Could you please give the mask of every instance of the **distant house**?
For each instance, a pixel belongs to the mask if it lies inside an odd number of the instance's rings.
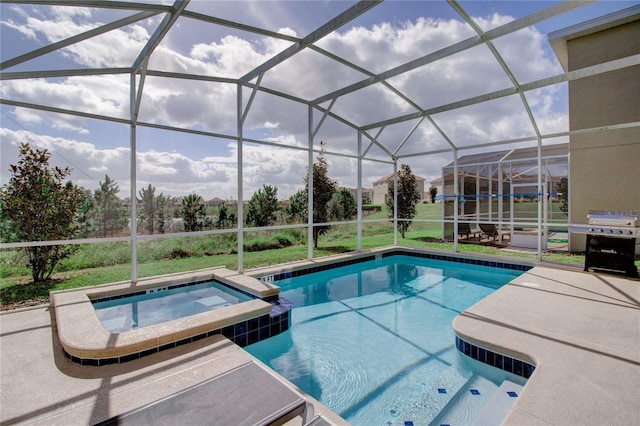
[[[206,204],[211,207],[217,207],[226,202],[225,201],[225,200],[224,200],[217,197],[210,199]]]
[[[372,204],[385,204],[388,192],[389,184],[393,182],[393,173],[392,173],[377,180],[373,182],[373,195]],[[425,193],[425,178],[416,175],[416,187],[418,191],[419,195],[419,202],[423,201]]]
[[[373,190],[370,188],[362,188],[362,193],[361,191],[362,199],[362,203],[363,205],[372,203],[372,198]],[[344,189],[347,189],[351,194],[357,202],[357,188],[349,188],[345,187]]]

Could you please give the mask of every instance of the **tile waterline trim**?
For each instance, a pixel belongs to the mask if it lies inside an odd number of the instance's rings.
[[[461,353],[483,363],[527,379],[531,377],[535,369],[535,366],[524,361],[495,352],[467,342],[456,335],[455,339],[456,347]]]
[[[130,361],[209,337],[221,334],[239,346],[244,347],[277,335],[288,330],[291,325],[291,302],[284,298],[280,298],[277,302],[270,302],[273,306],[271,313],[239,322],[235,324],[215,329],[169,343],[160,346],[121,356],[105,358],[82,358],[70,354],[63,348],[64,356],[71,361],[81,365],[92,366],[102,366],[112,364],[118,364]]]
[[[399,250],[393,250],[388,252],[380,253],[317,265],[269,275],[260,276],[259,279],[265,282],[273,282],[336,268],[398,255],[402,255],[421,258],[484,266],[521,271],[526,272],[534,267],[529,265],[479,259],[456,256]]]

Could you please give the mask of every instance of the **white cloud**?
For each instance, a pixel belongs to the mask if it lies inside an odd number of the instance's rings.
[[[384,22],[369,28],[357,27],[328,35],[318,45],[373,72],[381,72],[474,35],[469,26],[458,20],[419,18],[396,25]],[[236,85],[151,77],[146,78],[139,120],[207,131],[236,134]],[[508,87],[510,83],[486,47],[479,46],[388,81],[425,109]],[[55,115],[38,111],[15,109],[15,118],[26,127],[50,125],[52,134],[75,132],[85,141],[3,130],[3,178],[6,170],[5,152],[17,152],[17,140],[42,141],[92,177],[79,176],[92,189],[106,172],[120,183],[121,191],[128,187],[128,148],[105,149],[92,142],[91,125],[84,118]],[[216,153],[205,152],[200,155],[150,150],[138,153],[140,187],[152,182],[161,193],[177,195],[198,191],[205,197],[235,198],[237,182],[235,142]],[[120,118],[129,118],[129,75],[2,81],[1,97]],[[287,48],[290,42],[257,37],[243,39],[240,35],[228,35],[211,42],[195,41],[181,53],[166,42],[157,47],[149,65],[151,69],[225,77],[238,77]],[[507,139],[529,134],[533,131],[519,100],[504,99],[500,102],[478,105],[433,117],[452,140],[461,145]],[[310,97],[325,93],[366,77],[315,52],[303,52],[265,75],[263,85]],[[308,160],[305,152],[247,144],[243,146],[245,198],[265,183],[278,185],[281,194],[289,195],[301,187]],[[153,32],[150,22],[141,22],[65,48],[62,54],[82,67],[129,67]],[[307,146],[307,106],[259,93],[249,111],[245,132],[252,131],[269,141],[298,146]],[[545,54],[545,37],[534,29],[526,29],[494,42],[515,75],[522,82],[534,81],[557,71],[557,64]],[[55,15],[17,15],[1,23],[30,38],[45,37],[48,43],[94,28],[89,9],[62,7],[55,9]],[[359,125],[413,111],[413,107],[379,84],[340,98],[333,109]],[[557,111],[558,88],[546,88],[526,95],[545,132],[567,129],[566,113]],[[328,119],[316,137],[329,142],[329,151],[356,153],[356,130]],[[354,159],[329,156],[331,173],[344,185],[355,186],[356,163]],[[446,145],[441,136],[425,122],[412,138],[419,141],[411,149],[438,149]],[[440,175],[440,155],[411,163],[415,173],[428,177]],[[399,144],[408,129],[388,127],[382,135],[392,151]],[[391,165],[365,167],[364,185],[391,171]],[[485,28],[503,24],[513,18],[496,14],[478,22]],[[293,29],[284,26],[279,32],[295,36]],[[321,114],[313,113],[316,125]],[[250,91],[245,91],[243,98],[246,103]]]

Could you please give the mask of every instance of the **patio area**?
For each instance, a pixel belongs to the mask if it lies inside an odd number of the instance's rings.
[[[512,425],[585,424],[640,424],[640,408],[637,403],[637,387],[640,382],[640,281],[615,275],[580,272],[577,268],[558,269],[545,266],[537,266],[457,317],[453,324],[459,336],[474,344],[533,363],[536,369],[503,423]],[[241,348],[220,336],[204,339],[129,362],[98,367],[76,365],[65,358],[58,340],[54,315],[48,306],[4,313],[0,316],[1,378],[1,424],[95,424],[119,416],[254,363],[258,366],[255,382],[275,380],[287,395],[312,402],[316,414],[321,413],[337,424],[345,424],[339,417],[257,361]],[[251,413],[261,412],[268,400],[246,396],[234,401],[217,394],[209,399],[211,413],[225,412],[231,407]],[[189,405],[176,405],[192,423],[212,418],[193,414]],[[303,418],[296,414],[288,424],[303,424]],[[256,392],[266,397],[272,392]]]
[[[311,404],[314,415],[322,414],[324,419],[332,419],[337,424],[344,424],[335,414],[299,390],[229,340],[219,335],[174,348],[125,363],[96,367],[78,365],[65,358],[58,338],[53,311],[48,305],[24,310],[3,313],[0,319],[1,373],[0,423],[4,425],[17,424],[66,425],[93,425],[125,415],[125,420],[132,416],[130,412],[138,410],[165,398],[178,395],[164,402],[173,411],[172,418],[160,418],[153,412],[152,424],[175,424],[176,419],[185,424],[210,424],[212,417],[223,424],[264,424],[275,420],[277,425],[279,417],[289,425],[302,425],[307,402]],[[129,422],[111,423],[105,424],[138,424],[135,417]],[[207,393],[196,393],[199,387]],[[228,390],[220,392],[221,386]]]

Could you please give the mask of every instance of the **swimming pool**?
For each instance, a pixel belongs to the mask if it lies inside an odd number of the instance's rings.
[[[459,354],[451,324],[455,316],[519,275],[523,271],[398,255],[276,281],[281,288],[281,296],[292,301],[291,327],[287,332],[244,348],[354,425],[427,424],[434,420],[457,418],[439,413],[446,404],[470,405],[457,395],[462,391],[485,398],[501,386],[504,374],[485,378]]]
[[[118,333],[165,322],[184,317],[218,309],[254,299],[253,297],[233,289],[215,281],[188,283],[166,287],[161,287],[149,289],[130,295],[93,300],[93,306],[99,319],[107,331],[114,333]]]

